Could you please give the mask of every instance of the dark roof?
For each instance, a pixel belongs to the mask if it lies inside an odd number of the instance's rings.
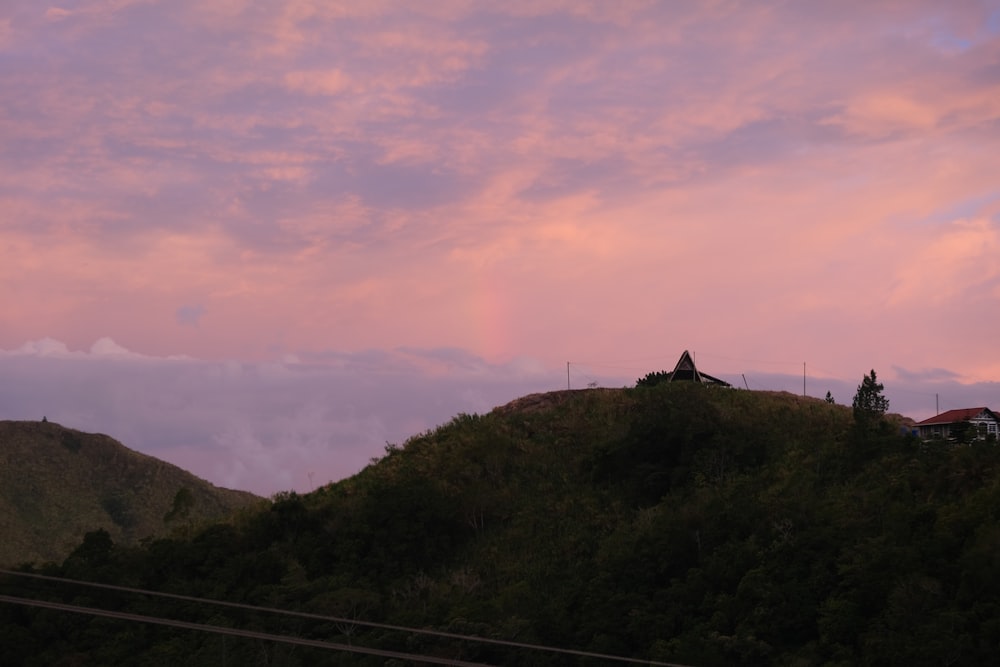
[[[728,382],[699,371],[696,366],[692,357],[686,349],[679,359],[672,372],[668,381],[694,381],[709,384],[716,384],[724,386],[732,386]]]
[[[917,423],[917,426],[941,424],[950,424],[969,420],[978,416],[984,412],[990,417],[997,420],[997,415],[985,407],[977,407],[973,408],[967,408],[950,410]]]

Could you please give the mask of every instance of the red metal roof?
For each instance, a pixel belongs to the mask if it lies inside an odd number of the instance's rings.
[[[967,408],[950,410],[933,417],[921,421],[916,425],[950,424],[965,421],[973,418],[985,411],[989,414],[993,414],[987,407],[976,407],[974,408]]]

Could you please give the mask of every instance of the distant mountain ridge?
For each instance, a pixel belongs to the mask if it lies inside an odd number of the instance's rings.
[[[90,530],[105,529],[116,543],[136,544],[145,537],[166,535],[184,525],[223,520],[238,510],[262,500],[249,492],[219,488],[176,466],[132,450],[107,435],[86,433],[44,421],[0,421],[0,552],[0,565],[34,562],[59,561],[67,556]]]

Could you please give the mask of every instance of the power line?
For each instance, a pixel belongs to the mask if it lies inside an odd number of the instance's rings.
[[[437,657],[327,642],[283,635],[182,621],[160,617],[113,611],[89,607],[37,600],[4,595],[0,595],[1,602],[116,619],[160,625],[184,629],[305,646],[322,649],[365,654],[435,664],[463,667],[489,667],[484,664]]]
[[[572,363],[589,364],[607,366],[630,367],[636,364],[643,364],[656,363],[667,360],[668,357],[664,355],[656,355],[642,358],[621,359],[596,362],[582,361],[575,361]]]
[[[575,361],[568,362],[575,366],[606,368],[621,370],[627,370],[631,372],[648,367],[648,364],[641,366],[634,364],[615,363],[603,362]]]
[[[205,598],[102,583],[77,580],[41,574],[0,569],[0,574],[15,576],[117,591],[253,611],[263,612],[322,621],[418,634],[539,651],[563,654],[627,663],[649,665],[660,667],[689,667],[684,665],[569,649],[468,635],[388,624],[267,607],[263,607],[228,601]]]
[[[714,354],[710,352],[706,353],[699,349],[698,356],[714,359],[722,359],[728,361],[734,361],[744,363],[766,364],[775,365],[797,365],[802,363],[801,361],[785,360],[772,360],[750,359],[733,357]]]

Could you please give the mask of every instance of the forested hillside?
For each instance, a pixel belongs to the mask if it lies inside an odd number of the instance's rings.
[[[103,528],[119,544],[137,544],[146,537],[162,536],[206,522],[219,521],[235,513],[238,509],[261,503],[261,499],[247,492],[219,488],[173,465],[129,449],[108,436],[81,432],[46,421],[0,421],[0,566],[26,561],[62,561],[80,542],[87,532]]]
[[[483,416],[466,415],[394,448],[355,477],[303,496],[282,494],[270,507],[184,539],[159,539],[137,549],[115,545],[105,534],[93,533],[62,565],[24,571],[302,612],[316,616],[288,616],[21,576],[0,575],[0,594],[348,645],[466,662],[515,665],[613,664],[611,660],[514,646],[511,642],[688,665],[772,664],[795,665],[986,664],[1000,651],[1000,451],[993,442],[961,446],[920,443],[887,421],[857,426],[850,408],[790,395],[672,383],[634,389],[569,391],[526,397]],[[242,665],[409,664],[387,658],[26,606],[0,602],[0,644],[6,648],[5,664]],[[453,635],[476,635],[496,642],[467,641]]]

